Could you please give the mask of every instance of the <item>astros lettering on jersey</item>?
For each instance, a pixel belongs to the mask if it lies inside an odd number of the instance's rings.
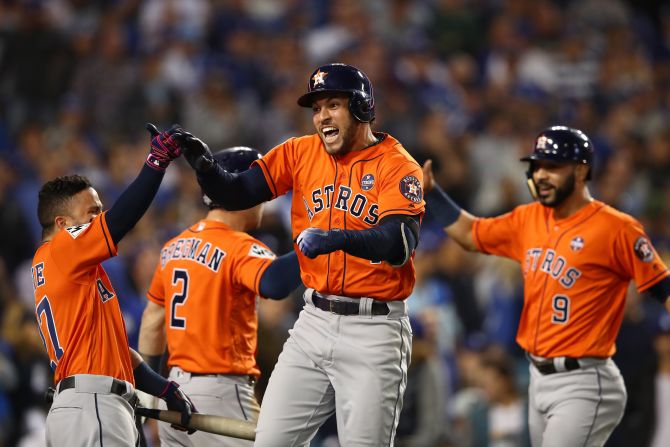
[[[425,208],[422,191],[423,174],[421,169],[397,140],[387,134],[374,133],[381,141],[376,145],[338,157],[330,155],[325,151],[318,134],[290,139],[269,151],[263,158],[255,162],[261,167],[274,198],[292,190],[292,227],[294,240],[305,228],[364,230],[373,227],[385,216],[396,214],[423,216]],[[381,300],[397,300],[406,298],[412,290],[415,280],[414,264],[410,262],[397,269],[383,262],[374,262],[337,251],[311,260],[297,250],[304,285],[322,293],[355,297],[369,297]],[[320,175],[313,175],[316,169]]]
[[[55,383],[68,376],[79,374],[90,374],[110,376],[134,384],[134,379],[125,326],[116,294],[106,273],[100,263],[117,254],[117,248],[110,237],[104,213],[94,218],[91,223],[72,227],[58,231],[51,240],[44,243],[39,247],[34,257],[32,268],[37,320],[41,336],[49,356]]]
[[[520,262],[523,272],[525,301],[517,336],[518,344],[531,354],[544,357],[611,357],[615,351],[615,340],[623,317],[626,292],[630,281],[634,280],[640,293],[670,274],[653,248],[640,223],[633,218],[616,210],[600,201],[595,200],[574,214],[564,220],[554,220],[552,209],[536,203],[521,206],[502,216],[475,220],[473,235],[479,251],[508,257]]]
[[[275,258],[274,253],[266,246],[246,233],[233,230],[224,223],[210,220],[201,220],[168,242],[163,246],[147,297],[153,302],[167,308],[165,325],[169,349],[168,366],[177,366],[192,373],[206,373],[260,375],[255,361],[257,322],[257,300],[260,278],[265,270]]]

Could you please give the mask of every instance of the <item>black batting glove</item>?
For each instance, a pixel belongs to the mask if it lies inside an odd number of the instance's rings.
[[[171,161],[180,156],[182,152],[180,141],[183,137],[181,128],[175,124],[169,131],[159,132],[155,125],[148,123],[145,128],[150,132],[152,139],[151,138],[150,152],[147,157],[146,162],[147,166],[158,171],[164,172]]]
[[[307,257],[312,259],[319,255],[326,254],[342,249],[345,240],[343,231],[337,230],[325,231],[317,228],[307,228],[300,233],[296,240],[296,242],[301,252]]]
[[[182,130],[181,133],[183,154],[187,161],[196,172],[201,173],[207,172],[215,166],[216,162],[207,144],[190,133]]]
[[[177,430],[186,431],[189,435],[195,432],[196,430],[187,428],[192,414],[198,412],[194,405],[188,396],[179,388],[179,384],[173,381],[169,381],[163,392],[158,397],[162,399],[166,402],[168,410],[173,410],[181,413],[181,425],[171,424],[171,427]]]

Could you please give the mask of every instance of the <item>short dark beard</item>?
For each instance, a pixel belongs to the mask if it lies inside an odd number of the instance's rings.
[[[576,180],[574,170],[567,178],[565,182],[560,186],[555,188],[555,196],[552,201],[548,202],[540,198],[540,202],[545,206],[553,208],[557,207],[561,204],[574,192]]]

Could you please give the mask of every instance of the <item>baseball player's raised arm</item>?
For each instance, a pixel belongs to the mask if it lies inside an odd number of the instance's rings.
[[[198,182],[207,195],[226,209],[230,211],[242,210],[251,208],[272,198],[271,192],[260,167],[254,165],[246,171],[241,173],[229,173],[216,164],[211,170],[197,175]]]
[[[185,131],[182,145],[184,156],[196,172],[198,181],[206,195],[229,211],[249,209],[272,198],[271,191],[260,168],[255,166],[241,173],[231,173],[223,169],[217,162],[206,143]]]
[[[168,131],[161,133],[152,125],[148,123],[147,128],[152,136],[150,152],[143,167],[138,176],[125,190],[106,214],[106,220],[112,240],[116,244],[131,230],[147,210],[159,188],[167,167],[172,160],[180,156],[181,152],[177,139],[181,137],[178,128],[174,127]]]
[[[426,207],[426,213],[442,225],[449,236],[465,249],[469,251],[478,251],[473,235],[473,228],[476,217],[459,207],[440,187],[435,181],[432,169],[432,160],[427,160],[423,166]]]

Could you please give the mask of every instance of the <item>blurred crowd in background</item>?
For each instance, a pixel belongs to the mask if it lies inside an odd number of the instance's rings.
[[[666,263],[670,262],[670,5],[663,1],[573,0],[0,0],[0,446],[44,446],[45,391],[52,378],[35,322],[30,263],[42,233],[36,217],[37,193],[43,182],[71,172],[89,176],[108,207],[139,172],[150,146],[145,121],[164,129],[177,122],[215,149],[242,144],[265,152],[289,137],[313,133],[310,112],[295,105],[315,66],[336,61],[359,66],[373,81],[377,116],[372,129],[388,132],[400,140],[419,163],[432,158],[439,183],[461,206],[482,217],[501,213],[529,200],[521,156],[531,151],[534,136],[549,125],[562,124],[579,128],[589,134],[596,148],[595,176],[589,187],[595,197],[639,218]],[[417,283],[408,302],[416,339],[396,442],[397,446],[527,446],[526,399],[528,363],[514,340],[522,302],[521,270],[512,261],[464,252],[427,218],[416,255]],[[628,387],[627,413],[608,446],[670,446],[670,321],[658,303],[638,295],[632,287],[615,357]],[[104,263],[119,296],[131,345],[135,348],[146,292],[162,242],[205,215],[194,174],[184,160],[171,165],[155,202],[133,231],[120,243],[119,256]],[[260,399],[276,358],[303,303],[299,291],[285,301],[261,303],[258,361],[264,374],[256,388]],[[267,205],[263,226],[256,234],[280,255],[292,249],[287,199],[282,197]],[[312,445],[337,446],[332,424],[325,425]]]

